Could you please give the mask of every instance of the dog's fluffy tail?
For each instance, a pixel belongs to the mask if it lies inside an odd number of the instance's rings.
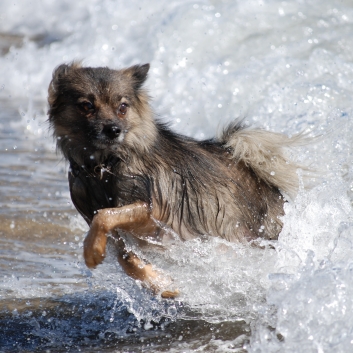
[[[244,127],[240,121],[229,126],[224,130],[220,140],[224,147],[232,150],[232,157],[236,160],[241,160],[254,171],[256,175],[270,185],[275,186],[291,198],[294,198],[298,190],[299,182],[297,171],[300,168],[305,170],[306,168],[290,161],[286,157],[286,152],[293,147],[308,144],[308,138],[300,134],[289,137],[279,133],[270,132],[260,129]]]

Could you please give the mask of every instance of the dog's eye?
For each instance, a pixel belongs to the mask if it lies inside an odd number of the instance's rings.
[[[128,109],[128,104],[126,103],[121,103],[118,109],[119,114],[124,115],[125,115]]]
[[[85,101],[86,102],[81,102],[79,105],[79,106],[83,111],[88,112],[92,112],[94,110],[94,106],[91,102]]]

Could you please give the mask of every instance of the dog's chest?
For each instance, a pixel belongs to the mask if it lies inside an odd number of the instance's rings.
[[[143,201],[147,202],[150,199],[148,187],[149,183],[145,181],[143,177],[113,173],[108,170],[104,170],[88,171],[82,168],[72,167],[69,173],[69,181],[71,198],[77,210],[81,213],[89,224],[98,209],[119,207],[139,201]]]

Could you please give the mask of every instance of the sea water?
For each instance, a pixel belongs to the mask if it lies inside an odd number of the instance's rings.
[[[2,328],[0,335],[0,351],[114,351],[231,352],[351,352],[353,348],[353,275],[352,158],[353,4],[349,1],[300,0],[286,1],[269,0],[159,1],[60,1],[38,0],[18,2],[2,0],[0,4],[0,183],[1,187],[0,210],[0,317]],[[86,269],[82,256],[82,243],[87,227],[71,204],[66,178],[67,166],[55,153],[55,145],[46,123],[47,89],[53,69],[59,64],[81,59],[84,65],[118,68],[149,62],[151,67],[147,84],[156,116],[178,132],[201,139],[213,136],[235,118],[244,119],[246,123],[289,135],[305,132],[312,142],[292,152],[292,158],[315,171],[311,190],[302,185],[296,198],[285,205],[284,227],[277,242],[262,242],[262,249],[227,243],[219,239],[207,239],[173,243],[163,252],[144,252],[143,256],[172,277],[181,294],[175,302],[156,299],[138,283],[125,275],[110,253],[103,265],[92,271]]]

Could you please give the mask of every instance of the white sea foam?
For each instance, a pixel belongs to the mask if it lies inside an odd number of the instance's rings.
[[[58,64],[84,58],[84,64],[120,67],[137,63],[151,62],[151,70],[148,85],[156,112],[180,132],[200,138],[213,135],[229,120],[239,117],[268,129],[293,134],[304,130],[312,135],[321,135],[294,157],[314,167],[320,175],[312,191],[301,190],[295,202],[287,205],[283,231],[273,250],[268,247],[263,250],[225,244],[217,239],[204,242],[193,241],[179,244],[158,257],[148,253],[159,267],[170,273],[182,292],[182,299],[209,321],[245,317],[249,318],[253,328],[248,350],[254,352],[290,352],[325,351],[350,352],[353,340],[352,323],[353,296],[352,263],[353,248],[352,191],[352,136],[353,26],[353,8],[349,0],[336,3],[320,0],[287,2],[272,0],[230,1],[93,1],[35,1],[18,4],[5,0],[0,3],[1,31],[26,35],[25,44],[19,48],[12,47],[7,55],[0,58],[0,99],[31,103],[22,109],[28,113],[15,128],[24,129],[30,138],[41,139],[48,150],[53,149],[44,126],[46,92],[53,68]],[[128,286],[119,294],[124,301],[128,295],[133,310],[151,305],[136,294],[133,283],[121,273]],[[148,311],[136,315],[148,317]]]

